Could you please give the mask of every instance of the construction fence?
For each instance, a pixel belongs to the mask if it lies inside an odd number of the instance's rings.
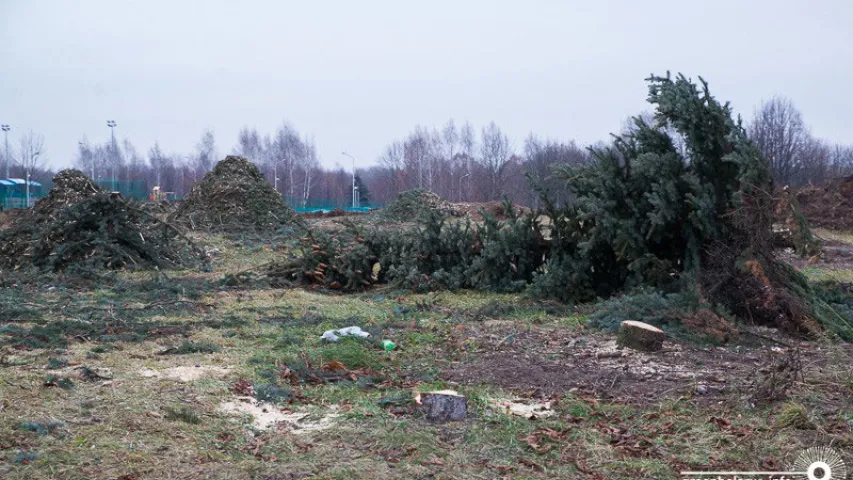
[[[300,213],[322,212],[326,212],[338,209],[346,211],[353,211],[366,212],[377,208],[381,208],[382,205],[375,205],[371,202],[367,203],[363,202],[357,207],[353,207],[349,201],[338,201],[327,199],[308,199],[307,201],[300,197],[295,197],[283,196],[284,200],[296,211]]]

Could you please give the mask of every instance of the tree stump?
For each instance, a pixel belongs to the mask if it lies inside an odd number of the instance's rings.
[[[662,330],[649,324],[631,320],[626,320],[621,323],[617,338],[617,345],[621,347],[627,347],[636,350],[647,352],[661,351],[665,334]]]
[[[417,401],[420,405],[420,409],[429,421],[433,422],[442,423],[450,421],[460,421],[465,419],[467,415],[467,398],[451,390],[442,390],[444,391],[425,392],[421,393]]]

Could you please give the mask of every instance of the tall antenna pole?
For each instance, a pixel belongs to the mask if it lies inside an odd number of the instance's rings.
[[[8,124],[4,124],[0,127],[4,133],[5,139],[5,177],[9,179],[10,173],[10,168],[11,158],[9,157],[8,136],[8,131],[10,130],[10,126]]]
[[[115,142],[114,129],[117,125],[114,120],[108,120],[107,125],[111,130],[111,151],[112,163],[111,169],[112,183],[112,191],[116,191],[115,176],[115,167],[117,162],[116,153],[117,153],[116,148]]]

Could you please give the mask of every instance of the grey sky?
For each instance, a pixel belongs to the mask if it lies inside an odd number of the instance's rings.
[[[527,133],[590,144],[619,129],[626,117],[646,108],[644,79],[649,73],[680,72],[708,79],[714,93],[748,116],[759,102],[776,93],[792,98],[817,136],[836,142],[853,143],[849,117],[853,109],[853,1],[685,1],[659,2],[615,1],[282,1],[78,1],[0,0],[0,122],[12,124],[11,141],[30,128],[44,134],[52,166],[69,165],[81,137],[94,141],[108,140],[107,118],[118,121],[117,137],[130,139],[143,154],[157,140],[166,152],[189,153],[206,127],[214,130],[220,154],[230,151],[242,126],[256,127],[263,133],[271,132],[286,118],[302,133],[314,136],[323,165],[348,162],[339,155],[343,148],[357,156],[362,166],[374,162],[386,144],[406,134],[417,124],[440,127],[450,117],[479,126],[494,119],[510,136],[519,150]]]

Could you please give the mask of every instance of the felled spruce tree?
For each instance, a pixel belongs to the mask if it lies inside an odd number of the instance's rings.
[[[274,285],[313,285],[348,291],[360,290],[378,284],[421,291],[469,288],[506,292],[524,290],[532,279],[535,271],[541,267],[545,246],[534,216],[519,217],[511,204],[507,202],[508,218],[501,223],[484,211],[484,222],[480,224],[464,221],[447,222],[439,212],[428,210],[419,217],[415,226],[403,229],[373,228],[369,230],[348,222],[346,230],[331,235],[321,231],[307,231],[296,255],[271,265],[266,273]]]
[[[585,166],[563,166],[555,169],[575,200],[567,206],[556,207],[542,191],[548,216],[552,219],[552,243],[545,271],[534,280],[533,292],[570,302],[605,297],[640,286],[675,292],[688,290],[703,302],[722,306],[736,316],[801,334],[818,335],[823,321],[831,323],[834,312],[820,305],[804,276],[774,258],[772,250],[773,186],[770,167],[747,137],[739,121],[733,120],[730,105],[717,102],[702,79],[700,88],[683,76],[649,77],[649,102],[657,107],[653,126],[636,117],[631,132],[616,137],[611,147],[591,150],[596,162]]]

